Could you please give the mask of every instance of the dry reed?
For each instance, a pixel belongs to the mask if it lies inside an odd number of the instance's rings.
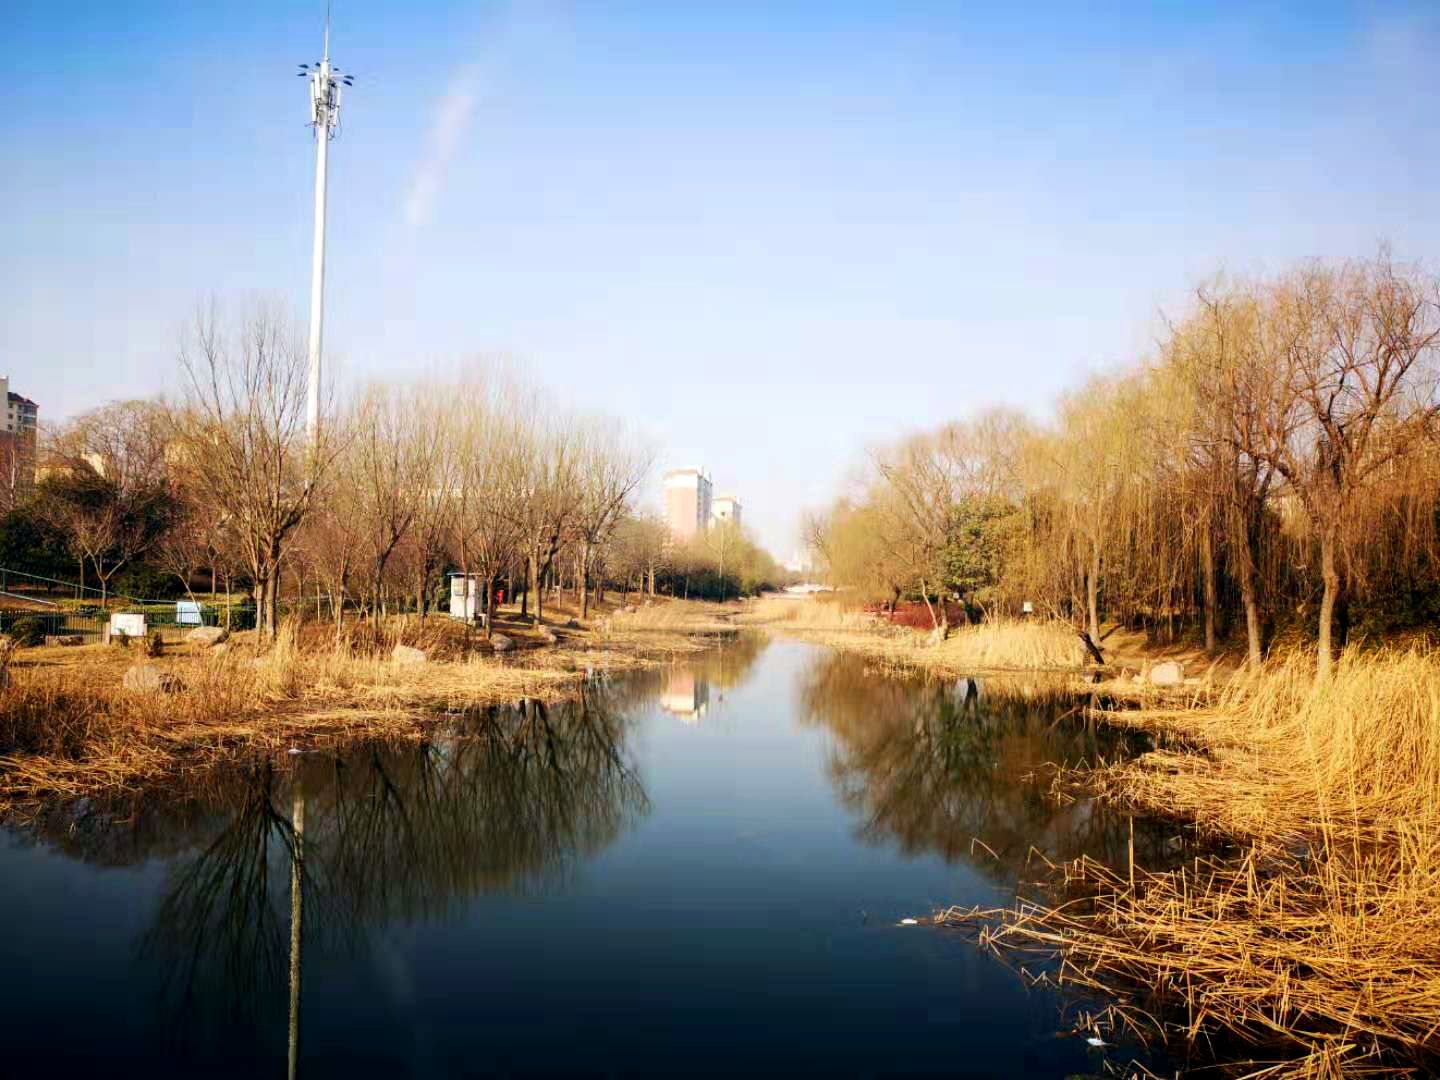
[[[742,624],[772,628],[835,647],[864,653],[893,667],[929,670],[944,677],[998,671],[1080,670],[1085,666],[1086,654],[1073,629],[1057,621],[997,618],[954,629],[944,641],[931,644],[928,634],[892,625],[859,609],[839,603],[808,599],[768,598],[750,605],[739,620]]]
[[[1440,1057],[1440,653],[1414,648],[1343,655],[1330,679],[1316,683],[1312,655],[1283,657],[1263,673],[1236,679],[1205,707],[1112,714],[1109,719],[1182,736],[1204,752],[1158,751],[1091,776],[1096,788],[1113,802],[1192,821],[1200,831],[1244,842],[1244,854],[1155,872],[1107,869],[1085,859],[1067,867],[1051,883],[1071,900],[991,912],[949,910],[942,919],[975,927],[989,946],[1054,958],[1057,979],[1114,997],[1119,1020],[1134,1031],[1189,1044],[1208,1041],[1235,1072],[1276,1077],[1430,1074]],[[1269,1057],[1267,1064],[1233,1064],[1257,1051]]]

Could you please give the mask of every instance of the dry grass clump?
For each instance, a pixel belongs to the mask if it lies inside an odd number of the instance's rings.
[[[877,632],[885,627],[883,623],[857,606],[830,599],[822,599],[813,595],[795,596],[765,596],[748,605],[737,621],[743,625],[780,626],[790,630],[853,631]]]
[[[735,627],[725,606],[707,602],[670,599],[641,604],[628,610],[623,607],[608,617],[607,636],[656,631],[684,634],[727,632],[733,631]]]
[[[1208,707],[1116,714],[1111,718],[1181,735],[1207,752],[1157,751],[1092,777],[1102,794],[1146,812],[1184,817],[1207,833],[1246,841],[1243,858],[1200,862],[1156,873],[1115,873],[1086,860],[1070,865],[1054,883],[1069,902],[1019,906],[1010,912],[946,912],[945,920],[982,926],[982,939],[992,946],[1058,958],[1058,978],[1117,998],[1116,1015],[1134,1031],[1186,1042],[1241,1043],[1272,1060],[1247,1074],[1291,1077],[1432,1073],[1440,1063],[1440,652],[1417,648],[1345,653],[1329,681],[1315,682],[1313,654],[1283,657],[1261,674],[1235,679]]]
[[[1279,659],[1261,674],[1235,677],[1209,705],[1181,711],[1159,709],[1113,715],[1111,719],[1177,734],[1208,747],[1207,756],[1162,750],[1099,777],[1111,796],[1195,819],[1201,827],[1222,834],[1262,840],[1302,837],[1321,831],[1332,838],[1363,834],[1373,842],[1375,830],[1430,819],[1440,810],[1440,651],[1416,647],[1370,651],[1349,650],[1340,657],[1330,680],[1315,683],[1313,654],[1295,652]]]
[[[946,640],[931,645],[928,634],[890,625],[858,609],[849,609],[834,603],[773,599],[754,603],[741,619],[743,623],[770,627],[840,649],[857,651],[894,668],[922,669],[950,677],[980,672],[1066,670],[1077,671],[1085,667],[1086,653],[1073,629],[1062,622],[997,618],[953,630]]]
[[[933,648],[949,663],[972,668],[1033,670],[1083,667],[1088,657],[1074,630],[1066,624],[1054,621],[994,618],[982,623],[959,628],[944,642]]]

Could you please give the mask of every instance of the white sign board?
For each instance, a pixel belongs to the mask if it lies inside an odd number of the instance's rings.
[[[176,621],[177,625],[198,626],[202,624],[201,608],[199,603],[191,601],[177,601],[176,606]]]
[[[146,634],[146,621],[144,613],[112,613],[110,620],[110,633],[112,637],[120,635],[136,638],[144,638]]]
[[[1029,601],[1024,601],[1022,609],[1023,613],[1028,615],[1033,613],[1033,604]]]

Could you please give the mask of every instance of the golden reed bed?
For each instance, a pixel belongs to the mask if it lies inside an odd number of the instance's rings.
[[[1210,1045],[1231,1074],[1271,1077],[1431,1075],[1440,1064],[1440,653],[1414,649],[1344,654],[1330,680],[1316,684],[1311,653],[1282,658],[1262,673],[1234,680],[1206,707],[1111,714],[1110,720],[1180,735],[1195,751],[1161,750],[1090,776],[1099,795],[1140,812],[1179,817],[1206,834],[1239,843],[1240,855],[1192,862],[1169,870],[1124,872],[1083,861],[1055,870],[1053,904],[1024,903],[1006,911],[944,911],[942,921],[969,927],[989,946],[1051,961],[1053,977],[1108,997],[1114,1022],[1137,1034],[1188,1047]]]

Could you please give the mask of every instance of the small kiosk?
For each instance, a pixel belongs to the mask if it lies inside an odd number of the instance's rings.
[[[485,613],[484,593],[485,583],[482,577],[476,574],[451,573],[449,577],[450,583],[450,604],[449,613],[451,618],[483,626],[486,618]]]

